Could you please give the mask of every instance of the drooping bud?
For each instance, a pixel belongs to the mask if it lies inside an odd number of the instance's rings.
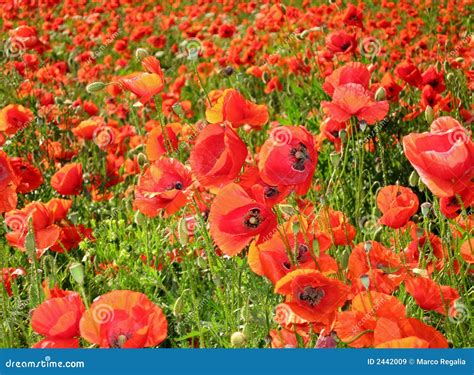
[[[231,345],[234,347],[241,347],[245,344],[246,340],[246,339],[245,335],[241,332],[234,332],[231,336]]]
[[[419,182],[419,178],[417,173],[415,172],[417,171],[414,171],[410,174],[409,179],[409,185],[413,187],[417,186],[418,182]]]
[[[434,112],[432,107],[431,106],[427,106],[425,110],[425,118],[429,125],[430,124],[433,122],[434,118]]]
[[[376,92],[374,97],[376,101],[381,101],[385,99],[386,97],[386,91],[384,87],[379,87]]]
[[[431,203],[427,202],[423,202],[425,203],[422,203],[420,207],[421,207],[421,211],[423,216],[427,216],[428,215],[430,211],[432,206]]]
[[[73,278],[79,285],[83,285],[84,283],[84,270],[82,264],[78,263],[74,263],[69,266],[69,270]]]
[[[149,54],[147,50],[142,48],[138,48],[135,52],[135,56],[137,59],[137,60],[141,61],[145,58],[149,56]]]
[[[94,93],[102,90],[107,86],[105,83],[101,82],[97,81],[99,82],[94,82],[88,85],[87,84],[86,91],[89,93]]]

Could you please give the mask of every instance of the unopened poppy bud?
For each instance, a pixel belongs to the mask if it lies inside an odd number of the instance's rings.
[[[447,71],[450,67],[449,62],[446,60],[445,59],[443,66],[444,71]]]
[[[155,57],[158,58],[160,58],[164,56],[165,52],[164,54],[164,51],[158,51],[155,53]]]
[[[263,71],[262,79],[263,83],[267,84],[269,81],[270,80],[269,73],[265,71],[264,73]]]
[[[419,181],[418,174],[417,175],[416,171],[412,171],[412,172],[409,177],[409,185],[413,187],[417,186],[417,185]]]
[[[207,262],[205,258],[201,257],[197,257],[196,260],[196,262],[199,268],[204,269],[208,268],[207,267]]]
[[[148,161],[146,155],[142,153],[139,153],[137,156],[137,162],[141,168],[142,168],[147,165]]]
[[[432,206],[431,203],[427,202],[425,202],[421,204],[421,211],[423,216],[427,216],[428,215],[430,211]]]
[[[286,14],[287,10],[286,11],[286,6],[284,4],[280,4],[280,7],[283,14]]]
[[[361,120],[359,123],[359,126],[361,130],[362,131],[364,132],[366,130],[367,126],[368,126],[366,121],[365,120]]]
[[[464,62],[464,58],[462,57],[458,57],[454,60],[458,63],[460,63]]]
[[[231,76],[234,72],[234,71],[233,67],[229,66],[227,66],[227,67],[221,70],[221,74],[227,77]]]
[[[173,306],[173,315],[175,316],[179,315],[182,311],[184,306],[184,304],[182,296],[179,296],[176,300]]]
[[[105,83],[101,82],[94,82],[88,85],[87,84],[86,91],[89,93],[94,93],[100,91],[106,87],[107,86]]]
[[[364,249],[367,253],[371,251],[370,250],[372,249],[372,243],[370,242],[365,242],[364,245]]]
[[[149,54],[147,50],[142,48],[138,48],[135,52],[135,56],[137,59],[137,60],[141,61],[145,58],[149,56]]]
[[[296,34],[296,37],[301,40],[305,39],[306,37],[309,33],[309,31],[308,30],[304,30],[304,31],[298,34]]]
[[[73,278],[79,285],[83,285],[84,283],[84,272],[82,264],[78,263],[74,263],[70,265],[69,270]]]
[[[346,141],[347,137],[347,132],[344,130],[340,130],[339,133],[339,137],[343,143]]]
[[[360,280],[365,289],[368,290],[370,286],[370,278],[366,275],[364,275],[360,277]]]
[[[294,222],[292,225],[292,231],[295,236],[297,236],[297,234],[298,234],[300,230],[300,226],[299,222]]]
[[[375,95],[375,100],[377,101],[381,101],[385,99],[386,97],[386,91],[384,87],[379,87],[376,92]]]
[[[431,106],[427,106],[425,110],[425,118],[429,125],[430,124],[432,123],[434,119],[434,115],[433,108]]]
[[[437,73],[438,72],[440,72],[442,68],[442,66],[441,61],[438,60],[435,65]]]
[[[145,216],[138,211],[137,211],[134,216],[134,221],[138,226],[142,226],[145,222]]]
[[[446,77],[448,81],[453,81],[455,77],[454,73],[450,72],[451,73],[448,73]]]
[[[246,340],[246,339],[245,335],[241,332],[234,332],[231,336],[231,343],[233,347],[241,347],[245,344]]]
[[[340,160],[340,154],[335,152],[332,152],[330,155],[330,160],[333,166],[335,167],[339,164]]]

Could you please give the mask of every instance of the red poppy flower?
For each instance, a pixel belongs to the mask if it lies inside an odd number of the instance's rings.
[[[441,117],[433,122],[431,126],[431,132],[419,133],[411,133],[403,138],[403,144],[405,155],[419,174],[421,179],[433,194],[441,198],[454,196],[469,187],[469,183],[474,175],[474,144],[470,139],[469,133],[455,119],[448,117]]]
[[[440,210],[445,217],[452,219],[456,217],[461,214],[462,210],[474,206],[474,182],[470,182],[464,190],[454,196],[450,197],[444,197],[440,198]]]
[[[16,191],[19,183],[20,182],[13,169],[9,159],[6,153],[2,150],[0,150],[0,213],[6,212],[15,209],[17,204],[17,195]]]
[[[244,172],[239,178],[239,185],[244,188],[247,193],[251,195],[256,191],[263,191],[264,200],[267,205],[272,206],[280,202],[286,198],[290,193],[290,187],[286,186],[274,186],[267,184],[261,179],[259,169],[255,166],[247,165]]]
[[[383,215],[379,221],[381,224],[386,225],[395,229],[402,227],[407,224],[410,218],[417,212],[419,204],[417,196],[413,193],[411,189],[402,186],[394,185],[384,187],[380,190],[377,196],[377,205]]]
[[[82,190],[83,179],[82,172],[82,165],[79,163],[71,163],[64,166],[51,177],[51,185],[59,194],[66,195],[79,195]]]
[[[33,345],[32,348],[47,349],[72,349],[79,348],[79,338],[54,338],[48,337]]]
[[[444,266],[444,261],[447,256],[447,252],[442,243],[439,237],[431,233],[423,233],[420,235],[414,227],[411,234],[412,240],[408,245],[404,251],[404,257],[406,265],[412,269],[421,267],[421,264],[425,264],[427,272],[431,274],[435,268],[440,271]]]
[[[2,268],[2,283],[6,291],[7,295],[11,297],[12,295],[11,282],[19,276],[23,276],[27,274],[26,273],[23,268],[19,267],[19,268],[8,267],[10,268]]]
[[[188,189],[191,185],[192,181],[191,174],[185,166],[175,159],[165,158],[161,158],[150,165],[144,172],[135,188],[135,194],[134,207],[147,216],[154,217],[164,209],[167,214],[171,214],[177,211],[184,206],[188,198]]]
[[[305,227],[304,234],[300,231],[295,238],[292,226],[295,221],[290,219],[283,227],[280,231],[276,232],[267,240],[260,244],[251,244],[248,256],[248,263],[253,272],[268,278],[275,284],[284,276],[293,270],[300,268],[316,269],[324,275],[335,274],[338,270],[338,266],[335,260],[330,256],[324,253],[331,247],[331,240],[328,234],[320,233],[314,235],[306,230],[307,224],[303,223],[299,225]],[[288,256],[289,252],[293,254],[292,258],[297,262],[293,265]]]
[[[167,336],[168,323],[161,309],[141,293],[127,290],[116,290],[98,297],[91,306],[89,310],[85,312],[80,322],[80,333],[85,340],[98,345],[102,348],[141,348],[159,345]]]
[[[51,251],[56,252],[62,253],[70,250],[77,247],[80,243],[82,241],[86,238],[90,240],[94,239],[92,233],[92,229],[85,228],[84,225],[77,225],[79,226],[71,225],[64,225],[60,227],[61,232],[59,237],[56,243],[50,249]]]
[[[339,246],[339,245],[343,246],[351,244],[356,235],[356,230],[350,223],[348,219],[343,212],[333,210],[329,208],[329,209],[321,211],[317,219],[314,224],[317,231],[321,231],[326,233],[330,235],[334,243],[334,245]]]
[[[165,126],[166,132],[166,136],[164,136],[162,128],[159,124],[154,127],[148,134],[146,144],[146,153],[149,161],[154,161],[158,160],[161,156],[168,152],[172,152],[178,148],[178,142],[177,135],[181,128],[181,124],[177,123],[172,123]]]
[[[394,102],[398,101],[400,92],[402,91],[402,87],[398,85],[393,77],[390,73],[386,73],[380,82],[381,87],[383,87],[385,91],[385,96],[388,101],[394,101]]]
[[[238,176],[247,156],[248,152],[245,144],[227,122],[221,125],[215,124],[209,124],[199,133],[189,159],[192,171],[203,186],[210,187],[220,187],[232,181]]]
[[[473,240],[472,238],[467,240],[462,244],[460,249],[460,253],[463,259],[469,264],[473,264],[474,262],[474,238]]]
[[[3,131],[10,136],[14,135],[19,131],[24,129],[33,121],[34,117],[33,113],[29,109],[22,106],[14,104],[11,104],[0,110],[0,131]]]
[[[365,120],[368,124],[372,124],[385,118],[389,109],[389,105],[387,101],[374,101],[369,93],[362,85],[353,83],[340,85],[335,88],[332,102],[322,101],[321,105],[325,113],[332,119],[339,122],[344,122],[355,116],[360,120]]]
[[[393,292],[400,284],[404,279],[405,273],[398,255],[394,252],[375,241],[367,241],[369,242],[359,244],[355,246],[349,258],[348,267],[348,274],[356,290],[361,291],[365,290],[368,286],[364,283],[363,278],[367,278],[369,284],[368,289],[389,294]]]
[[[433,310],[445,315],[456,316],[457,313],[453,303],[459,298],[458,292],[454,289],[448,286],[442,286],[429,278],[421,277],[414,277],[406,280],[405,285],[407,292],[412,295],[418,305],[425,310]]]
[[[340,281],[326,277],[316,270],[306,269],[300,269],[291,272],[278,281],[275,287],[275,293],[282,294],[287,296],[287,303],[295,314],[310,322],[315,322],[330,323],[334,318],[336,310],[344,304],[348,297],[349,288]]]
[[[159,60],[152,56],[148,56],[142,60],[142,65],[146,72],[136,72],[128,75],[118,80],[118,82],[122,87],[136,95],[138,98],[140,103],[144,105],[155,95],[163,90],[164,86],[164,77]]]
[[[9,31],[9,35],[11,39],[12,44],[17,48],[21,50],[28,49],[36,49],[39,53],[44,49],[44,45],[41,42],[38,37],[38,32],[34,26],[22,25],[18,27]]]
[[[17,193],[25,194],[33,191],[37,189],[43,182],[43,177],[41,173],[37,168],[32,165],[27,161],[23,159],[18,157],[10,158],[10,162],[13,170],[19,180],[19,183],[17,189]]]
[[[332,97],[336,88],[341,85],[352,83],[361,85],[368,90],[370,81],[371,75],[369,71],[365,65],[359,62],[349,62],[349,63],[333,71],[330,75],[326,77],[324,82],[322,86],[325,92]]]
[[[359,7],[355,7],[352,3],[349,3],[343,17],[343,21],[345,25],[359,27],[363,29],[362,19],[363,17],[363,11]]]
[[[396,297],[386,294],[373,291],[369,292],[363,291],[353,298],[350,311],[338,312],[334,329],[338,337],[349,346],[355,348],[370,347],[374,345],[374,332],[376,325],[378,319],[385,318],[396,320],[405,317],[405,307]]]
[[[357,45],[355,35],[346,33],[347,32],[340,30],[342,31],[337,31],[332,33],[327,36],[325,41],[327,49],[334,54],[339,53],[346,54],[354,51]]]
[[[432,66],[431,65],[422,75],[422,85],[430,85],[436,92],[441,93],[446,89],[443,73],[437,71],[436,67]]]
[[[13,210],[5,214],[5,224],[13,231],[6,234],[6,238],[10,245],[24,251],[25,249],[25,241],[28,231],[28,224],[31,220],[33,227],[37,256],[40,256],[56,242],[59,237],[60,233],[59,227],[54,224],[54,218],[47,206],[39,202],[34,202],[19,210]]]
[[[241,252],[250,242],[254,237],[258,236],[258,243],[260,242],[273,231],[276,226],[276,215],[263,203],[263,197],[257,197],[257,200],[249,196],[243,188],[234,183],[230,183],[219,191],[212,204],[209,217],[210,228],[210,232],[214,240],[219,247],[226,255],[233,256]]]
[[[81,297],[78,293],[71,293],[64,297],[52,298],[45,301],[34,310],[32,315],[31,324],[34,331],[49,338],[69,339],[79,335],[79,322],[85,310]]]
[[[399,64],[395,69],[396,75],[404,81],[411,85],[415,87],[419,87],[422,83],[422,77],[421,73],[417,67],[413,64],[405,61],[405,62]]]
[[[311,184],[314,173],[317,165],[318,155],[313,137],[304,127],[288,126],[274,128],[269,137],[263,145],[260,151],[258,165],[260,172],[260,176],[265,183],[274,186],[288,186],[295,187],[297,194],[301,195],[306,194]]]
[[[237,91],[233,89],[227,89],[220,96],[212,107],[206,110],[206,118],[208,122],[213,124],[228,121],[235,127],[239,127],[246,124],[255,127],[261,127],[267,123],[269,117],[267,107],[264,105],[257,105],[247,100]]]

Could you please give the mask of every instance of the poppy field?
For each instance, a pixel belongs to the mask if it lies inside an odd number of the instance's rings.
[[[463,348],[472,346],[474,219],[473,69],[472,0],[424,1],[262,1],[162,1],[9,0],[0,4],[0,70],[0,262],[1,269],[0,348]]]

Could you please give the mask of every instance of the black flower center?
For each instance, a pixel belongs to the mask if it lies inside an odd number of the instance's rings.
[[[309,161],[309,154],[307,148],[303,143],[299,143],[298,145],[290,150],[290,155],[292,158],[292,168],[298,171],[304,171],[305,169],[305,164],[308,159]]]
[[[303,292],[299,294],[299,299],[307,303],[312,307],[314,307],[318,305],[322,300],[325,296],[325,291],[321,288],[308,286],[304,288]]]
[[[264,191],[265,198],[271,198],[277,195],[278,195],[279,192],[277,187],[270,186],[266,186],[268,187],[265,187],[265,193]]]
[[[262,216],[261,217],[261,212],[259,208],[250,209],[244,219],[244,224],[246,227],[254,229],[259,227],[259,226],[263,221],[264,220]]]

